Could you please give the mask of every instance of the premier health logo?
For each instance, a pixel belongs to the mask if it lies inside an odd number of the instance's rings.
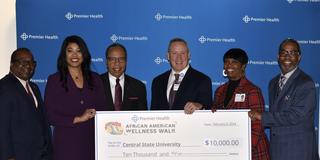
[[[29,40],[27,39],[40,40],[56,40],[60,38],[56,35],[36,35],[28,34],[25,32],[23,32],[20,36],[20,38],[24,41]]]
[[[247,24],[250,22],[250,23],[253,22],[268,23],[279,23],[280,21],[280,19],[278,18],[268,18],[270,17],[265,18],[261,18],[251,17],[247,15],[245,15],[242,19],[243,22]]]
[[[147,41],[148,39],[148,37],[146,36],[117,36],[116,34],[112,34],[112,36],[110,36],[110,40],[114,43],[118,41]]]
[[[155,20],[159,22],[159,21],[164,20],[191,20],[193,19],[191,15],[165,15],[158,12],[157,12],[155,16],[154,17]]]
[[[26,39],[27,41],[28,35],[25,33],[24,33],[20,35],[20,38],[25,41]]]
[[[70,21],[74,19],[103,19],[104,15],[103,17],[103,14],[78,14],[70,12],[68,12],[65,14],[65,18]]]
[[[234,38],[213,38],[207,37],[203,35],[201,35],[198,39],[198,41],[202,44],[206,43],[206,42],[210,43],[208,42],[213,43],[235,43],[236,41],[236,39]]]
[[[69,20],[71,20],[73,18],[73,14],[70,12],[69,12],[64,16]]]

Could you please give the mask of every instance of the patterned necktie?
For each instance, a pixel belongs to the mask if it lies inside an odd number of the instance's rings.
[[[280,91],[279,89],[280,92],[282,90],[285,83],[284,83],[286,79],[286,77],[285,76],[281,76],[279,82],[279,87]]]
[[[174,89],[174,85],[179,84],[179,74],[174,74],[175,78],[174,82],[171,87],[169,95],[169,108],[172,109],[172,107],[175,97],[177,90]]]
[[[115,92],[115,99],[114,106],[116,111],[119,111],[121,109],[122,101],[122,89],[120,83],[119,84],[120,79],[118,78],[116,79]]]

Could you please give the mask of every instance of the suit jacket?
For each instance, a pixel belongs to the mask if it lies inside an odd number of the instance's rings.
[[[256,86],[251,82],[245,78],[241,78],[239,85],[235,90],[227,106],[224,106],[224,100],[226,97],[227,90],[228,88],[229,82],[219,86],[215,92],[213,107],[217,109],[249,109],[254,110],[260,112],[264,112],[264,100],[260,88]],[[265,134],[261,121],[252,121],[251,127],[252,156],[252,160],[270,160],[269,153],[269,143]],[[245,94],[244,101],[235,101],[236,94]]]
[[[138,80],[130,76],[125,74],[124,79],[124,87],[123,102],[121,108],[121,110],[125,111],[134,110],[147,110],[146,89],[145,84]],[[105,92],[107,99],[107,110],[109,111],[113,111],[115,110],[114,106],[110,87],[109,76],[108,72],[105,73],[100,75],[104,85]]]
[[[197,102],[203,105],[205,109],[210,109],[212,104],[212,84],[210,78],[204,74],[194,69],[190,66],[185,75],[183,79],[180,83],[179,89],[178,89],[173,103],[172,110],[183,110],[186,103],[190,101],[193,102]],[[169,105],[167,97],[167,85],[171,70],[169,70],[164,73],[160,75],[153,79],[152,86],[152,91],[151,110],[169,110]]]
[[[10,73],[0,80],[0,100],[1,104],[0,109],[0,160],[6,160],[11,157],[15,157],[16,160],[38,160],[51,159],[51,154],[52,150],[51,143],[51,132],[44,113],[43,104],[40,92],[36,84],[30,82],[30,86],[38,102],[38,108],[36,108],[33,99],[29,96],[21,83],[14,75]],[[47,153],[47,157],[42,157],[42,153]]]
[[[314,115],[316,107],[316,95],[315,84],[311,78],[308,75],[298,68],[287,81],[282,90],[278,94],[278,82],[280,75],[278,75],[269,82],[269,112],[264,112],[262,115],[262,121],[263,125],[271,129],[270,144],[271,160],[311,160],[318,159],[317,155],[315,131],[314,128]]]

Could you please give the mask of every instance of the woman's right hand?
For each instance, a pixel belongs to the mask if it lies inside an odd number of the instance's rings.
[[[85,122],[94,117],[96,112],[96,110],[94,109],[86,109],[82,115],[80,116],[75,117],[73,122],[74,124],[79,123]]]

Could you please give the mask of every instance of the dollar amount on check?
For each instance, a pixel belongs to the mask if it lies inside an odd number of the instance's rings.
[[[198,111],[190,115],[186,115],[183,111],[141,111],[127,112],[123,111],[117,112],[97,112],[95,120],[96,160],[158,160],[213,160],[251,160],[251,133],[250,120],[248,116],[247,110],[229,110],[227,111],[218,111],[214,113],[210,111]]]

